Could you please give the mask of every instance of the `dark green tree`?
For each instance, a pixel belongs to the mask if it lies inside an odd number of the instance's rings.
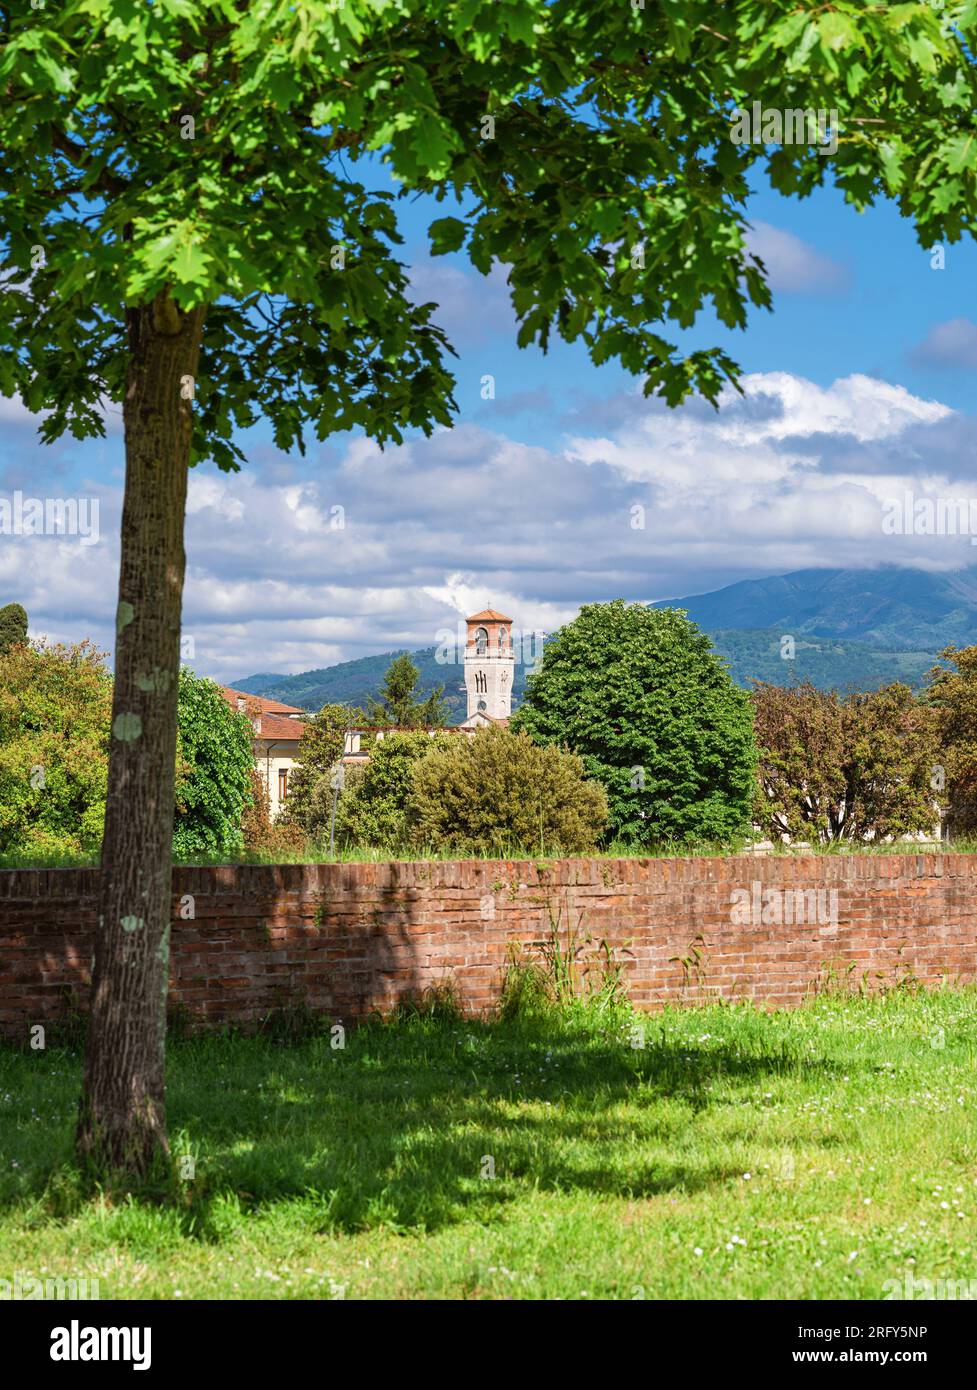
[[[376,725],[403,729],[442,728],[447,722],[449,710],[442,698],[444,687],[440,685],[424,699],[419,699],[417,693],[419,670],[408,653],[402,653],[392,661],[385,674],[379,700],[371,700],[366,711],[369,722]]]
[[[411,303],[396,214],[397,196],[448,201],[428,229],[434,254],[462,252],[482,275],[504,261],[521,345],[578,342],[596,364],[616,360],[672,405],[697,392],[714,402],[737,365],[718,347],[683,352],[672,340],[706,309],[728,327],[743,327],[749,305],[771,303],[762,264],[746,250],[747,198],[759,165],[781,193],[802,195],[830,183],[857,209],[887,195],[915,222],[924,247],[977,227],[974,145],[977,74],[971,55],[977,22],[972,3],[865,5],[859,0],[742,0],[600,5],[588,0],[354,0],[269,4],[240,0],[166,0],[137,6],[109,0],[15,1],[0,12],[3,291],[0,297],[0,389],[40,415],[42,441],[104,434],[104,401],[122,408],[126,455],[110,762],[91,1014],[78,1136],[79,1153],[103,1166],[143,1171],[165,1149],[163,1011],[166,976],[187,468],[200,460],[235,469],[244,457],[234,435],[266,416],[282,450],[354,428],[381,442],[451,422],[453,386],[432,305]],[[761,100],[767,109],[840,110],[838,141],[773,145],[734,138],[738,112]]]
[[[253,726],[245,713],[231,709],[215,682],[197,676],[189,667],[182,667],[179,676],[177,769],[175,790],[176,808],[173,838],[173,854],[179,859],[237,853],[243,846],[242,815],[251,797],[251,774],[254,767]]]
[[[14,645],[27,643],[28,630],[28,616],[25,609],[18,603],[12,603],[0,608],[0,655],[4,654]]]
[[[582,756],[586,770],[606,788],[613,834],[627,842],[728,840],[748,831],[755,784],[756,755],[748,695],[735,685],[707,637],[679,610],[650,608],[617,600],[583,607],[579,615],[546,643],[542,667],[528,679],[525,697],[511,724],[541,743],[564,745]]]

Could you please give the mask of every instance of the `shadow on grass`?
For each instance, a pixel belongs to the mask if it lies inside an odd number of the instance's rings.
[[[711,1110],[734,1111],[777,1078],[829,1079],[835,1069],[828,1063],[731,1044],[707,1049],[666,1040],[632,1050],[623,1031],[545,1026],[433,1022],[422,1018],[393,1025],[368,1025],[349,1035],[345,1047],[333,1049],[327,1036],[282,1046],[266,1038],[197,1038],[170,1046],[168,1111],[174,1154],[194,1157],[194,1171],[178,1199],[184,1233],[214,1241],[248,1214],[281,1206],[283,1217],[316,1231],[436,1229],[460,1220],[494,1221],[517,1196],[534,1190],[637,1198],[698,1192],[737,1177],[741,1167],[728,1161],[730,1133],[718,1145],[706,1130]],[[80,1064],[67,1053],[44,1062],[7,1051],[0,1060],[0,1089],[13,1101],[0,1106],[0,1207],[35,1202],[49,1216],[70,1216],[85,1202],[70,1175],[70,1132]],[[4,1162],[13,1134],[29,1133],[44,1109],[59,1120],[56,1133],[25,1147],[25,1163],[15,1177]],[[748,1120],[739,1133],[750,1140]]]

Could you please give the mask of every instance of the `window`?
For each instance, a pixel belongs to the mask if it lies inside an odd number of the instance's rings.
[[[475,632],[475,642],[477,654],[484,655],[487,653],[488,643],[488,636],[487,629],[483,627],[478,627]]]
[[[475,674],[475,685],[476,693],[487,693],[487,677],[485,672],[477,671]]]
[[[279,802],[283,802],[287,799],[288,785],[288,769],[280,768],[278,771],[278,798]]]

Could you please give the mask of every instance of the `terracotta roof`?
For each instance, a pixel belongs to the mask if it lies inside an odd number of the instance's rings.
[[[299,741],[306,727],[305,722],[262,712],[257,716],[260,723],[260,729],[254,729],[254,740],[267,740],[275,742],[290,740]]]
[[[236,708],[238,699],[242,699],[247,702],[245,708],[251,711],[259,711],[263,713],[300,714],[307,716],[309,712],[300,708],[291,706],[280,701],[272,700],[226,687],[221,687],[222,694],[227,702]]]
[[[472,615],[466,619],[467,622],[484,621],[490,621],[513,622],[512,618],[493,609],[488,608],[480,612]]]

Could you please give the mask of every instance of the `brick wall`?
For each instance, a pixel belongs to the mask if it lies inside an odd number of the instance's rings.
[[[451,862],[195,868],[174,871],[171,999],[201,1024],[254,1023],[276,1008],[299,1004],[347,1022],[450,978],[468,1010],[487,1010],[497,997],[508,942],[532,944],[547,934],[551,912],[597,941],[606,939],[626,964],[632,1000],[643,1008],[715,994],[778,1006],[798,1003],[829,968],[855,967],[854,978],[893,980],[909,971],[931,985],[977,978],[977,856],[908,854],[887,856],[557,861],[548,867],[525,862]],[[21,1037],[29,1022],[52,1022],[70,1006],[84,1006],[90,977],[97,870],[0,871],[0,1030]]]

